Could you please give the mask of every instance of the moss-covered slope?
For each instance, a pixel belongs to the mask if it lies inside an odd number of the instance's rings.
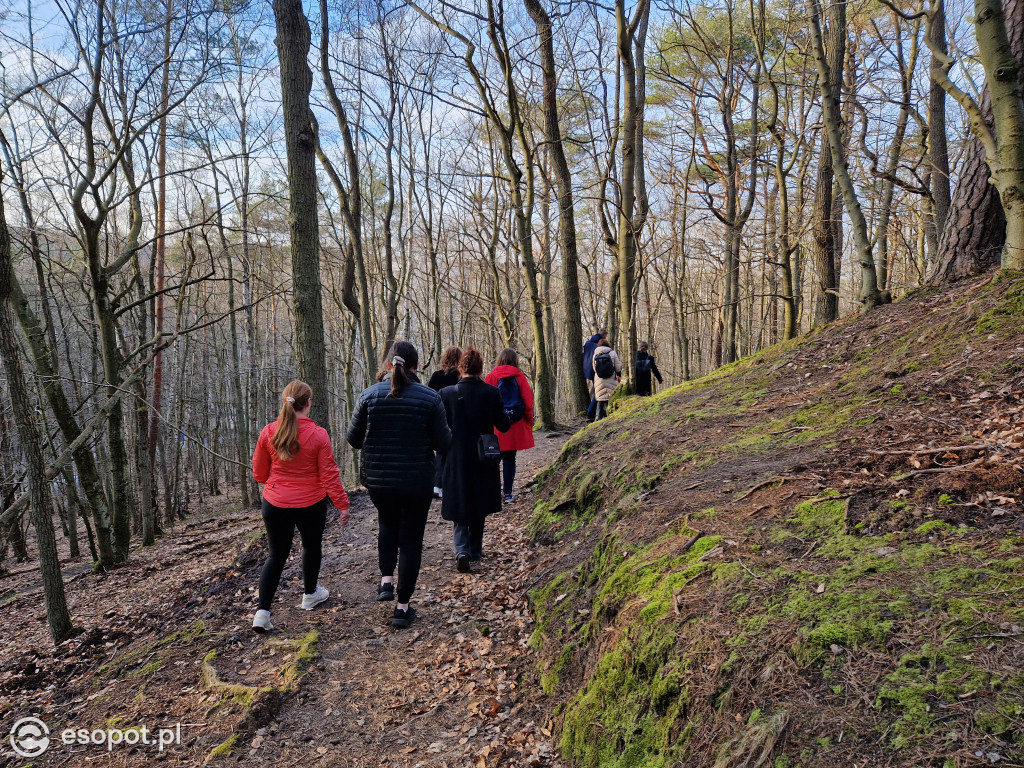
[[[911,766],[1019,765],[1024,761],[1024,548],[1021,513],[1024,380],[1023,280],[984,278],[943,293],[924,294],[783,345],[648,399],[625,399],[608,420],[587,427],[567,443],[559,460],[540,477],[531,536],[558,556],[547,580],[531,593],[540,681],[557,717],[563,756],[585,767],[898,765]]]

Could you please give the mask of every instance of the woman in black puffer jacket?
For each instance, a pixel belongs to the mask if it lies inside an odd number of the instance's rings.
[[[409,606],[420,568],[424,530],[431,501],[435,467],[434,453],[446,451],[452,439],[443,405],[437,392],[419,383],[417,376],[418,354],[411,342],[399,341],[393,345],[378,376],[378,383],[365,390],[356,404],[347,435],[348,443],[361,451],[361,478],[378,513],[378,552],[381,580],[377,595],[378,601],[395,599],[394,572],[398,566],[397,604],[391,626],[407,628],[415,617],[415,610]]]

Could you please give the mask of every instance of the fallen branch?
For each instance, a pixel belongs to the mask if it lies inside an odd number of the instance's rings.
[[[927,449],[907,450],[903,449],[890,451],[874,450],[868,452],[881,455],[900,455],[933,454],[974,450],[992,450],[993,446],[989,444],[976,444],[972,445],[943,447]]]
[[[903,480],[925,474],[968,470],[977,466],[985,461],[985,457],[982,457],[967,464],[948,467],[944,467],[916,470],[906,475],[899,478],[899,480]]]

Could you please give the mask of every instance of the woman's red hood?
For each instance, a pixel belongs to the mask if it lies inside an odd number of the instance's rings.
[[[490,376],[499,380],[504,378],[525,375],[518,367],[510,365],[502,365],[497,367],[491,372]]]

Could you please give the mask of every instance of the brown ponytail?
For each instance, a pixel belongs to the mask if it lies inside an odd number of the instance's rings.
[[[377,378],[382,381],[385,370],[391,365],[391,391],[389,396],[399,397],[404,389],[410,384],[415,382],[411,372],[418,368],[418,353],[415,347],[408,341],[397,341],[392,346],[386,356],[381,374]]]
[[[300,449],[298,439],[298,420],[295,412],[305,409],[309,403],[312,391],[308,384],[299,380],[293,380],[285,388],[282,394],[282,407],[276,423],[277,428],[271,440],[271,444],[276,453],[279,460],[286,461],[291,460]]]

